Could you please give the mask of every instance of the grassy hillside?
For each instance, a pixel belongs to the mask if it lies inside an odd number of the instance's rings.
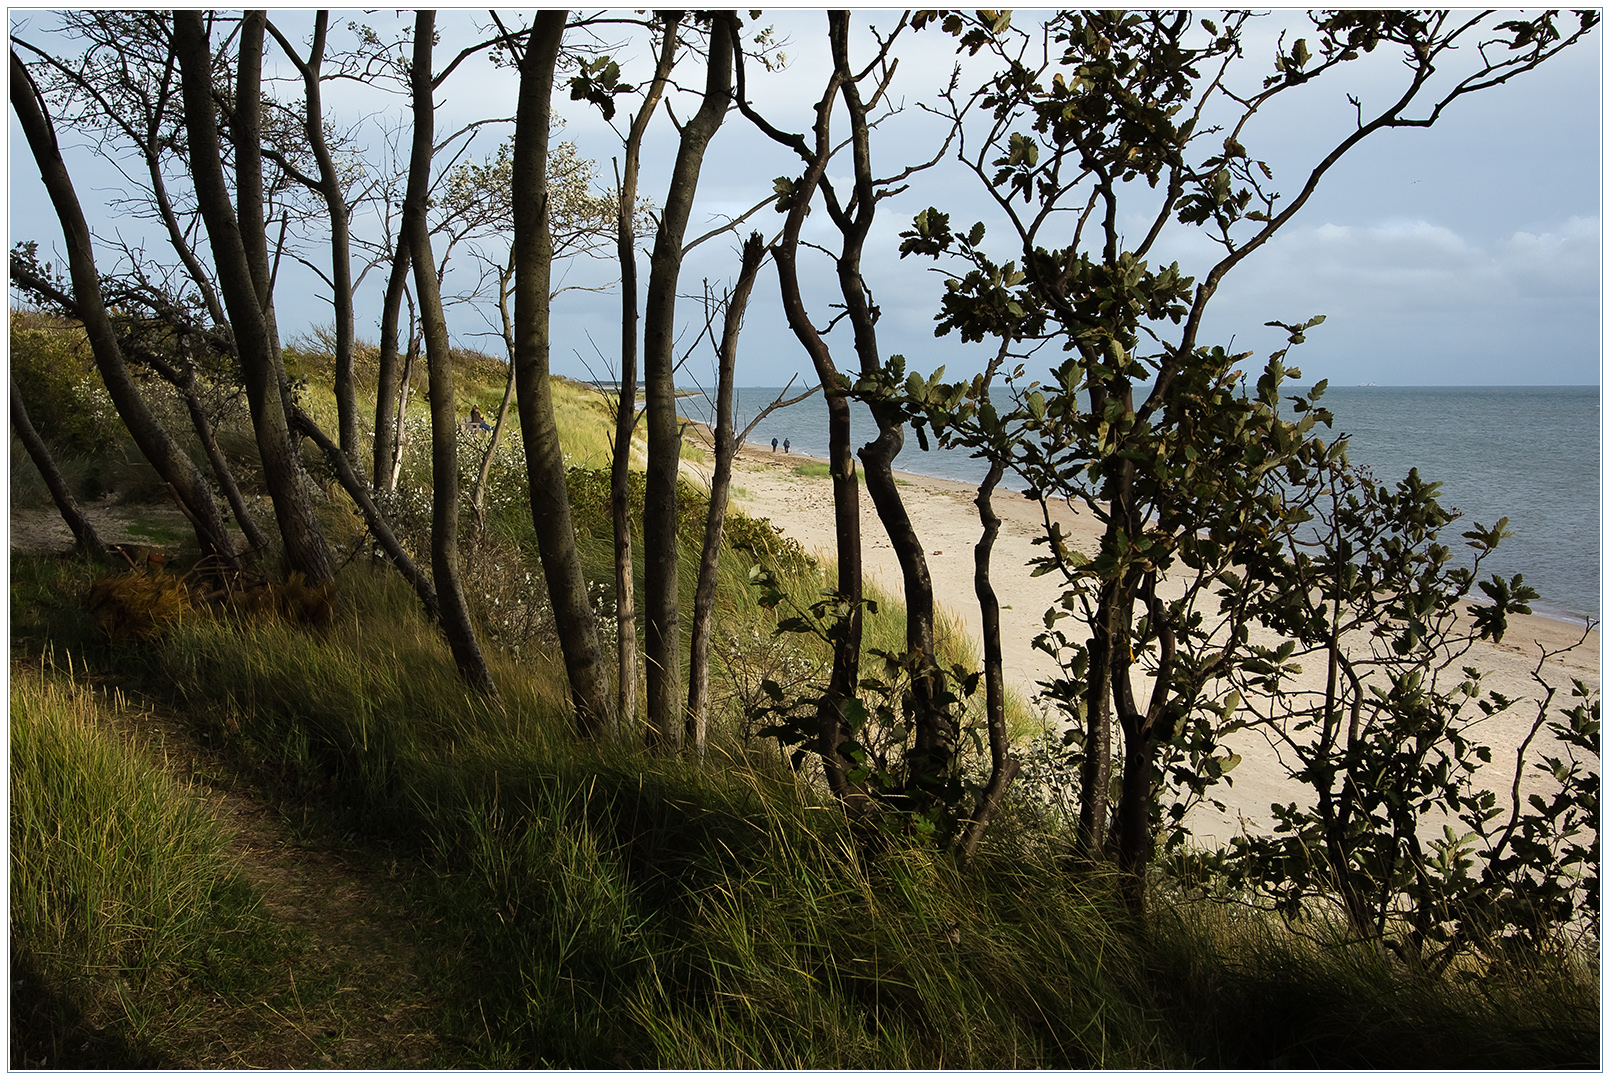
[[[802,693],[827,659],[819,642],[779,637],[746,583],[752,562],[775,565],[800,605],[816,597],[824,571],[759,521],[735,519],[723,564],[709,765],[574,738],[560,663],[534,557],[517,452],[495,462],[486,529],[465,536],[466,579],[502,698],[491,703],[464,690],[441,640],[404,584],[362,557],[354,516],[332,495],[325,521],[349,553],[329,620],[301,623],[266,598],[224,606],[198,602],[177,583],[185,558],[138,576],[163,618],[116,631],[90,586],[108,570],[71,558],[14,554],[11,561],[12,1067],[673,1068],[1523,1068],[1598,1065],[1597,973],[1570,956],[1526,957],[1413,981],[1366,947],[1342,946],[1323,924],[1296,931],[1252,907],[1210,905],[1159,877],[1147,926],[1126,919],[1112,883],[1067,865],[1068,825],[1019,786],[969,867],[906,838],[852,829],[808,769],[797,772],[749,728],[766,679]],[[605,473],[589,467],[607,416],[595,391],[557,383],[580,539],[604,610],[610,605]],[[419,542],[426,474],[411,456],[392,509],[404,534]],[[460,370],[461,410],[495,408],[498,369],[468,359]],[[896,648],[905,628],[896,605],[869,621],[868,648]],[[333,413],[317,356],[297,355],[311,408]],[[683,542],[698,534],[703,509],[690,489]],[[250,458],[238,420],[226,429],[247,478]],[[86,469],[116,449],[85,451]]]

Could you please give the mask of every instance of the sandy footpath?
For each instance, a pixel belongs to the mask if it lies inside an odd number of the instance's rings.
[[[1030,645],[1064,588],[1058,574],[1032,578],[1023,566],[1043,549],[1030,543],[1042,530],[1040,506],[1015,493],[997,489],[993,505],[1003,523],[994,550],[992,581],[1002,607],[1003,648],[1008,685],[1026,700],[1033,700],[1036,682],[1056,674],[1056,663]],[[975,486],[899,472],[909,512],[924,543],[938,603],[965,627],[976,646],[981,637],[981,622],[973,586],[973,547],[980,535]],[[770,445],[748,444],[740,455],[734,469],[734,503],[748,514],[766,517],[809,550],[833,557],[832,487],[828,479],[796,475],[795,468],[815,459],[771,451]],[[1203,808],[1192,815],[1191,825],[1200,838],[1222,840],[1242,827],[1255,832],[1269,826],[1269,803],[1302,799],[1302,789],[1286,784],[1272,749],[1260,735],[1244,733],[1232,746],[1244,759],[1230,788],[1219,787],[1218,797],[1231,805],[1227,815]],[[1483,686],[1518,698],[1531,696],[1536,688],[1529,675],[1542,649],[1563,649],[1581,636],[1581,626],[1544,618],[1515,616],[1504,644],[1479,643],[1464,661],[1489,673]],[[901,577],[895,554],[864,491],[861,502],[864,563],[868,577],[889,595],[901,594]],[[1596,629],[1580,647],[1546,665],[1543,674],[1561,688],[1563,701],[1573,677],[1599,688],[1601,661],[1599,635]],[[1517,720],[1500,721],[1484,731],[1502,775],[1482,778],[1495,790],[1507,792],[1520,730]],[[1094,553],[1100,528],[1092,514],[1058,506],[1055,514],[1076,547]]]

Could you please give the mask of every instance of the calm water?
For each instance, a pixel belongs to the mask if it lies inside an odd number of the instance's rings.
[[[1563,618],[1600,615],[1600,407],[1598,386],[1578,387],[1332,387],[1322,399],[1336,417],[1336,431],[1351,435],[1350,459],[1373,470],[1380,481],[1395,481],[1417,466],[1423,478],[1442,481],[1442,505],[1462,510],[1466,520],[1489,524],[1507,515],[1513,535],[1487,564],[1488,570],[1508,576],[1519,572],[1544,597],[1534,610]],[[767,417],[749,436],[752,442],[788,439],[794,452],[823,457],[827,449],[826,407],[819,395]],[[978,481],[985,469],[964,451],[922,451],[910,437],[896,465],[904,470],[949,479]],[[745,388],[738,392],[737,416],[740,429],[779,393],[777,388]],[[876,432],[868,411],[853,404],[852,440],[857,447]],[[701,418],[702,398],[684,399],[684,413]],[[1457,551],[1464,550],[1455,526],[1452,538]]]

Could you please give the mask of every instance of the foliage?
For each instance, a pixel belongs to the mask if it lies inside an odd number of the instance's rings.
[[[1270,585],[1250,598],[1249,609],[1282,637],[1279,647],[1258,646],[1225,683],[1243,703],[1227,728],[1253,727],[1281,748],[1291,776],[1314,794],[1311,804],[1275,806],[1273,834],[1236,837],[1216,863],[1231,889],[1247,889],[1289,918],[1302,918],[1327,899],[1341,906],[1356,933],[1385,944],[1409,967],[1435,974],[1467,950],[1495,960],[1519,937],[1534,951],[1558,945],[1574,928],[1592,925],[1598,911],[1598,697],[1578,681],[1572,691],[1575,707],[1556,710],[1540,657],[1532,675],[1539,697],[1527,703],[1481,687],[1482,673],[1462,661],[1474,640],[1502,640],[1510,613],[1525,613],[1536,594],[1519,578],[1479,580],[1481,565],[1507,533],[1505,521],[1464,531],[1474,565],[1458,567],[1439,533],[1455,520],[1415,471],[1391,489],[1345,469],[1318,503],[1315,530],[1289,537],[1281,554],[1247,568]],[[1498,771],[1482,732],[1500,724],[1525,729],[1504,793],[1487,788]],[[1330,673],[1323,684],[1300,679],[1304,661]],[[1488,603],[1469,602],[1478,583]]]
[[[97,373],[82,331],[73,326],[55,325],[42,317],[15,310],[10,315],[10,372],[22,394],[32,423],[44,439],[66,453],[87,455],[104,453],[116,444],[120,427],[115,409]]]
[[[1054,14],[1038,39],[995,12],[948,13],[937,24],[971,53],[992,56],[994,72],[971,96],[944,95],[957,123],[976,105],[985,115],[958,155],[1006,221],[1008,258],[985,249],[985,225],[953,230],[948,213],[929,207],[902,236],[902,255],[950,259],[963,268],[946,280],[935,333],[999,342],[997,364],[1051,346],[1061,351],[1048,384],[1015,385],[1014,408],[1000,414],[988,394],[996,367],[964,383],[906,373],[900,356],[856,386],[862,397],[894,403],[924,429],[1026,477],[1032,497],[1089,506],[1105,529],[1095,558],[1070,550],[1049,515],[1037,572],[1060,574],[1069,585],[1040,642],[1064,664],[1047,691],[1082,733],[1079,855],[1088,862],[1116,861],[1129,876],[1136,911],[1161,814],[1160,779],[1186,795],[1167,808],[1173,825],[1237,760],[1218,752],[1220,736],[1237,725],[1235,687],[1286,661],[1296,642],[1263,651],[1248,634],[1284,582],[1269,572],[1283,547],[1296,542],[1341,465],[1342,444],[1328,446],[1310,430],[1331,418],[1318,404],[1324,385],[1290,398],[1291,420],[1280,415],[1283,383],[1301,374],[1283,359],[1322,318],[1270,323],[1288,335],[1253,386],[1238,365],[1251,356],[1200,340],[1203,317],[1222,279],[1296,215],[1339,157],[1378,130],[1432,124],[1455,99],[1524,74],[1591,31],[1598,15],[1583,12],[1570,31],[1553,11],[1527,21],[1465,19],[1442,12],[1330,12],[1310,14],[1314,38],[1279,43],[1274,74],[1247,88],[1242,38],[1252,15],[1231,12],[1222,24],[1187,12],[1091,11]],[[1403,53],[1405,89],[1378,113],[1364,112],[1285,197],[1272,189],[1273,171],[1245,148],[1260,109],[1384,44]],[[1184,227],[1223,252],[1200,278],[1150,261],[1156,242]],[[1149,701],[1139,698],[1135,677],[1143,672],[1154,682]],[[1380,601],[1412,608],[1418,597],[1410,590]],[[1427,89],[1439,63],[1452,88]],[[1495,596],[1497,628],[1514,596]]]

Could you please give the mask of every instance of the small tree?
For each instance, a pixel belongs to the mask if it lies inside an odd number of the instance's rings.
[[[1047,514],[1047,550],[1038,570],[1061,574],[1070,585],[1041,642],[1062,660],[1065,674],[1048,688],[1084,741],[1078,846],[1083,859],[1118,863],[1138,914],[1159,815],[1160,756],[1168,746],[1187,750],[1186,786],[1200,789],[1236,762],[1216,752],[1215,726],[1230,721],[1234,703],[1208,697],[1210,681],[1241,665],[1264,663],[1247,649],[1256,565],[1311,516],[1312,481],[1328,450],[1309,434],[1323,387],[1291,399],[1293,420],[1280,415],[1282,385],[1297,374],[1277,351],[1250,393],[1237,366],[1249,356],[1201,341],[1202,318],[1224,277],[1292,220],[1336,161],[1376,131],[1432,125],[1455,100],[1528,72],[1589,33],[1598,16],[1583,12],[1567,32],[1554,12],[1523,20],[1432,12],[1335,12],[1310,15],[1310,36],[1280,40],[1271,72],[1249,81],[1241,69],[1246,12],[1218,22],[1185,12],[1058,12],[1032,34],[1013,27],[1008,12],[917,16],[996,58],[995,74],[970,97],[946,96],[958,122],[973,103],[987,112],[981,131],[965,132],[959,155],[1005,220],[1010,256],[988,255],[983,223],[959,233],[936,208],[917,216],[902,253],[959,257],[969,269],[947,282],[935,333],[1061,350],[1048,385],[1024,387],[1008,412],[997,411],[985,385],[913,378],[909,395],[941,430],[957,426],[989,457],[1025,476],[1035,497],[1089,507],[1104,528],[1095,558],[1072,551]],[[1367,113],[1356,97],[1357,123],[1303,176],[1289,198],[1272,189],[1273,171],[1243,145],[1260,110],[1385,46],[1402,54],[1403,87],[1383,108]],[[1175,224],[1200,230],[1224,253],[1199,279],[1147,261],[1158,240]],[[1284,327],[1293,345],[1318,319]],[[1127,229],[1120,209],[1135,205],[1142,227]],[[1153,680],[1149,698],[1141,697],[1141,675]]]

